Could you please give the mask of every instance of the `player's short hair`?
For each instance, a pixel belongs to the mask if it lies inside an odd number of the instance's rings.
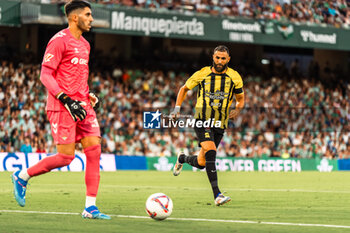
[[[227,52],[228,55],[231,55],[229,54],[229,50],[226,46],[222,45],[217,46],[214,50],[213,53],[214,54],[216,54],[214,53],[218,51],[221,52]]]
[[[71,0],[65,4],[64,8],[66,16],[68,17],[69,14],[73,11],[77,9],[82,9],[86,7],[90,8],[91,10],[91,6],[89,2],[84,0]]]

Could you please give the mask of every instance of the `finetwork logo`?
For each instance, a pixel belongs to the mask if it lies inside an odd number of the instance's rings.
[[[143,125],[145,129],[160,129],[161,127],[161,114],[158,109],[156,112],[144,112],[143,115]]]

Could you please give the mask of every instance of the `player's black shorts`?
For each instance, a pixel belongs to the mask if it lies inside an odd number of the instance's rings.
[[[206,141],[213,141],[215,144],[217,148],[220,142],[224,134],[224,129],[220,128],[207,128],[201,127],[199,128],[195,126],[194,129],[197,136],[199,140],[199,143]]]

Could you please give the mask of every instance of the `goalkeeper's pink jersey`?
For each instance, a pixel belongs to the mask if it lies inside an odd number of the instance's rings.
[[[42,65],[55,70],[53,75],[62,91],[75,100],[85,101],[85,103],[89,103],[89,93],[88,80],[89,70],[88,65],[90,49],[89,43],[81,36],[79,40],[72,36],[68,28],[63,30],[62,30],[52,37],[47,46],[43,60]],[[65,107],[49,92],[48,93],[46,111],[65,111]]]

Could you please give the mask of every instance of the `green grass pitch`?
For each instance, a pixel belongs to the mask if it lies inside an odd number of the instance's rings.
[[[113,215],[111,220],[84,220],[77,214],[82,212],[85,201],[85,195],[84,174],[72,172],[54,172],[32,179],[27,191],[26,204],[24,208],[18,206],[13,197],[9,172],[0,172],[0,232],[95,232],[99,233],[110,232],[208,232],[212,233],[233,232],[350,232],[350,174],[346,172],[323,173],[315,172],[287,173],[239,172],[218,172],[220,189],[231,197],[232,201],[226,205],[219,207],[214,206],[212,194],[205,172],[183,171],[178,177],[174,177],[171,172],[141,171],[119,171],[117,172],[102,172],[97,205],[102,212]],[[151,194],[158,192],[163,192],[173,199],[174,206],[171,218],[164,221],[155,221],[149,218],[130,218],[125,215],[142,216],[147,217],[144,208],[147,197]],[[244,222],[224,221],[197,221],[200,219],[233,220]],[[56,214],[43,212],[64,212],[73,214]],[[271,223],[288,223],[284,225],[275,225]],[[306,226],[294,225],[299,224],[311,224]],[[33,212],[15,212],[16,210]],[[345,228],[336,226],[349,226]],[[329,227],[324,225],[334,225]]]

